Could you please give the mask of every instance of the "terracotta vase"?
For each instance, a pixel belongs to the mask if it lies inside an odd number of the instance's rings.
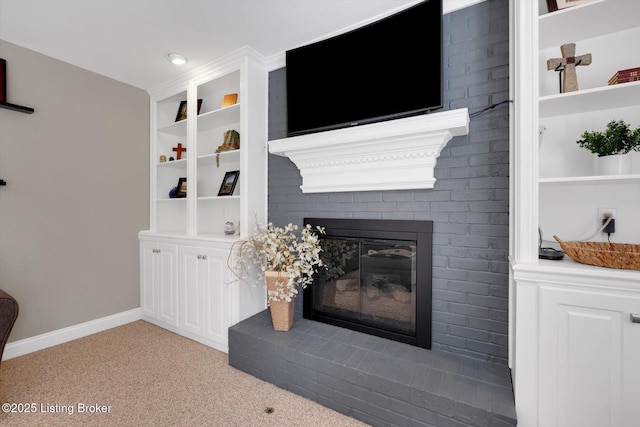
[[[269,304],[272,320],[274,331],[289,331],[293,325],[294,317],[295,295],[291,301],[270,301]],[[276,285],[280,272],[276,271],[267,271],[265,274],[266,282],[268,291],[272,291],[276,289]]]

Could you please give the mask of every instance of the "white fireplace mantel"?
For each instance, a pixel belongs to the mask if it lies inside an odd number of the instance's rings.
[[[301,188],[304,193],[418,189],[433,188],[435,182],[434,169],[441,150],[452,137],[469,134],[469,119],[468,110],[464,108],[359,126],[269,141],[269,153],[287,157],[299,168],[303,181]]]

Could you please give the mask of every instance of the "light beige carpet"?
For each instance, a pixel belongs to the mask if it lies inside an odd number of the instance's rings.
[[[295,426],[361,426],[365,424],[230,367],[227,354],[223,353],[142,321],[129,324],[44,350],[2,362],[0,369],[0,426]]]

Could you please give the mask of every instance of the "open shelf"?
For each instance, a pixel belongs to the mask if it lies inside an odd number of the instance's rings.
[[[598,37],[637,27],[640,14],[640,2],[633,0],[598,0],[594,2],[579,6],[571,7],[540,16],[539,21],[539,46],[541,50],[561,44],[558,40],[581,40]]]
[[[186,134],[187,120],[180,120],[182,121],[171,123],[168,125],[158,128],[158,132],[164,133],[177,136],[185,136]]]
[[[223,151],[219,153],[221,165],[229,161],[239,161],[240,148],[236,150]],[[215,153],[213,154],[209,154],[198,157],[198,166],[210,166],[216,164],[216,160],[217,154]]]
[[[227,201],[234,200],[238,200],[240,199],[240,195],[232,195],[230,196],[210,196],[198,197],[198,201],[214,201],[229,200]]]
[[[159,168],[169,168],[186,169],[187,164],[187,160],[185,159],[179,159],[181,160],[176,160],[163,162],[157,164]]]
[[[541,178],[539,179],[539,183],[544,185],[563,184],[582,184],[605,183],[640,183],[640,174],[634,174],[630,175],[617,175],[595,176],[587,176],[565,177]]]
[[[634,82],[624,83],[608,86],[540,97],[540,118],[553,117],[560,115],[577,114],[614,108],[620,108],[638,105],[640,98],[640,81]]]
[[[199,132],[213,129],[227,123],[235,123],[240,122],[240,104],[237,103],[233,105],[205,113],[198,116],[197,126]]]

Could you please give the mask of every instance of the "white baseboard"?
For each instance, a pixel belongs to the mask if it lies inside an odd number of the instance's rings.
[[[142,319],[141,308],[136,308],[127,311],[108,316],[61,329],[17,341],[8,343],[5,348],[2,360],[6,360],[47,348],[119,326]]]

